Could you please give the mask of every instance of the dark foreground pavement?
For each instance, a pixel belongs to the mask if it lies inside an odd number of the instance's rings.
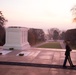
[[[30,48],[32,49],[24,50],[12,50],[14,51],[4,50],[0,49],[0,53],[2,53],[2,55],[0,55],[0,75],[76,75],[76,67],[73,68],[69,67],[68,61],[67,64],[67,68],[63,68],[62,66],[64,59],[65,55],[64,57],[64,49],[48,49],[42,48],[44,49],[38,48]],[[76,65],[76,51],[72,51],[71,53],[71,57],[74,65]],[[24,56],[19,56],[20,53],[24,53]]]

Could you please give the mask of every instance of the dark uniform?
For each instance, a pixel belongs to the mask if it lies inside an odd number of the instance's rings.
[[[72,63],[70,55],[70,51],[72,51],[72,50],[68,44],[67,43],[65,49],[66,47],[65,55],[65,59],[63,65],[63,67],[66,67],[66,64],[67,60],[68,60],[71,67],[74,67],[73,63]]]

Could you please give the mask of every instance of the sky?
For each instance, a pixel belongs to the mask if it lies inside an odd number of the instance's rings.
[[[76,28],[76,24],[72,22],[73,16],[72,17],[72,12],[70,10],[75,4],[76,6],[76,0],[0,0],[0,11],[4,12],[3,13],[3,14],[8,21],[6,24],[6,27],[11,26],[20,26],[30,28],[34,28],[47,29],[56,28],[64,30],[69,29]]]

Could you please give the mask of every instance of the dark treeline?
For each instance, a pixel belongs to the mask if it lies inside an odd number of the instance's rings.
[[[65,34],[65,40],[69,40],[72,46],[76,48],[76,29],[69,29],[71,30],[67,30]]]
[[[30,28],[28,31],[28,43],[29,41],[30,45],[34,45],[40,42],[46,41],[45,40],[45,35],[43,30],[42,29],[38,29]]]

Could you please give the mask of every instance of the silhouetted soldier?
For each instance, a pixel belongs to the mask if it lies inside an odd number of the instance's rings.
[[[75,67],[72,62],[71,60],[70,53],[72,50],[69,45],[70,42],[69,41],[65,41],[66,46],[65,44],[66,51],[65,52],[65,57],[63,65],[63,67],[66,67],[66,64],[67,60],[68,60],[71,67]]]

